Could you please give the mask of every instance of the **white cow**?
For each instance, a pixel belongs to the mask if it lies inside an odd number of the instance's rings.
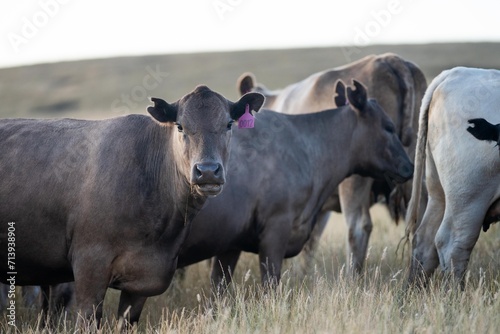
[[[421,180],[425,172],[425,177],[428,193],[428,202],[421,224],[415,232],[409,282],[414,283],[425,283],[440,263],[445,272],[453,274],[455,278],[462,282],[472,250],[479,236],[482,225],[488,220],[490,213],[500,204],[500,160],[493,143],[476,139],[467,131],[469,119],[484,118],[495,123],[500,123],[500,71],[458,67],[443,72],[432,81],[423,98],[420,114],[412,198],[408,210],[408,224],[416,224],[421,187]]]

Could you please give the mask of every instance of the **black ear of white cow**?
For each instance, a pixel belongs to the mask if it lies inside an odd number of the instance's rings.
[[[355,88],[354,91],[351,87],[347,87],[347,97],[349,101],[349,102],[352,106],[360,111],[363,111],[366,105],[367,99],[367,93],[366,89],[363,84],[356,80],[353,80],[353,84]]]
[[[151,100],[154,104],[153,106],[148,106],[147,110],[154,119],[161,123],[174,122],[177,120],[177,107],[176,103],[172,104],[168,103],[162,99],[152,97]]]
[[[340,79],[336,81],[335,86],[335,90],[336,96],[335,94],[334,101],[336,106],[339,107],[346,105],[347,100],[346,97],[346,90],[345,85],[342,80],[341,81]]]
[[[230,104],[230,115],[233,120],[237,120],[245,113],[246,105],[249,105],[249,110],[252,111],[258,112],[264,103],[265,99],[264,95],[254,92],[250,92],[242,96],[239,101]]]

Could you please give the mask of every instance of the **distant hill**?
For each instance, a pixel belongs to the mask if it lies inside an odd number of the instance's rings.
[[[158,96],[172,102],[202,83],[234,100],[238,98],[235,83],[241,72],[252,71],[269,89],[276,89],[304,78],[317,71],[346,64],[370,54],[393,52],[415,63],[422,69],[429,80],[445,69],[460,65],[489,68],[500,68],[500,43],[459,43],[454,44],[402,45],[385,45],[356,48],[341,47],[249,51],[128,57],[74,61],[0,69],[0,117],[62,117],[101,118],[136,112],[143,113],[148,103],[147,96]]]

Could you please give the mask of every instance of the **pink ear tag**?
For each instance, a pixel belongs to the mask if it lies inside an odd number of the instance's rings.
[[[250,112],[249,108],[249,104],[246,104],[245,111],[245,113],[239,118],[238,123],[238,128],[242,128],[240,129],[247,128],[254,128],[254,117]]]

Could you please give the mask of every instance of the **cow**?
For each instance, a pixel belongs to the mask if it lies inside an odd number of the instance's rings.
[[[366,88],[357,81],[353,81],[353,87],[346,88],[339,80],[336,86],[336,101],[341,107],[310,114],[290,115],[268,110],[261,110],[255,120],[255,141],[249,141],[249,132],[236,131],[232,143],[228,174],[228,185],[223,193],[216,198],[211,198],[193,222],[192,228],[180,252],[178,264],[179,269],[214,256],[211,278],[215,288],[223,289],[229,283],[241,251],[259,253],[262,284],[274,286],[280,280],[282,260],[299,254],[309,237],[319,213],[331,194],[336,191],[338,184],[349,175],[356,174],[383,179],[387,177],[402,183],[412,177],[413,167],[398,137],[395,126],[375,100],[367,98]],[[330,95],[333,101],[334,89]]]
[[[368,56],[348,65],[319,72],[311,75],[305,79],[277,91],[271,91],[256,82],[255,75],[246,72],[238,80],[237,85],[241,95],[250,91],[256,91],[266,95],[266,101],[264,107],[291,114],[315,112],[322,109],[334,108],[335,104],[329,95],[337,79],[349,80],[353,78],[366,84],[370,96],[375,98],[394,123],[396,132],[405,147],[410,159],[414,158],[416,131],[418,123],[418,109],[427,85],[422,71],[414,64],[392,53]],[[339,187],[338,192],[331,197],[323,209],[305,250],[310,258],[327,223],[330,211],[343,212],[348,227],[347,254],[350,264],[349,269],[353,274],[361,272],[367,252],[368,242],[373,226],[369,209],[381,196],[387,205],[393,219],[398,222],[400,217],[404,217],[406,205],[411,195],[411,182],[395,187],[384,180],[377,181],[357,175],[353,175],[342,182]],[[421,200],[425,203],[425,192]],[[365,140],[370,140],[368,136]]]
[[[15,285],[48,285],[74,281],[76,310],[89,319],[95,316],[97,327],[102,317],[102,305],[108,287],[121,290],[118,313],[122,317],[127,310],[130,323],[138,322],[146,297],[161,294],[169,285],[176,267],[178,254],[194,218],[209,197],[218,195],[225,185],[232,124],[248,110],[258,111],[265,99],[260,93],[247,94],[234,103],[201,84],[176,102],[170,104],[159,98],[152,98],[153,105],[147,109],[150,115],[130,115],[98,121],[66,119],[37,120],[29,119],[5,119],[0,121],[0,246],[0,281],[5,283],[15,281]]]
[[[422,220],[413,237],[411,265],[408,280],[409,285],[425,286],[436,268],[440,265],[444,272],[464,287],[464,276],[472,250],[479,237],[481,228],[491,212],[498,211],[500,194],[500,161],[487,142],[477,140],[466,132],[469,119],[485,118],[497,123],[500,122],[498,107],[500,103],[500,71],[461,67],[457,67],[441,73],[432,81],[423,98],[419,119],[419,125],[412,196],[408,210],[407,224],[415,226],[419,209],[421,182],[425,178],[428,194],[428,201]]]

